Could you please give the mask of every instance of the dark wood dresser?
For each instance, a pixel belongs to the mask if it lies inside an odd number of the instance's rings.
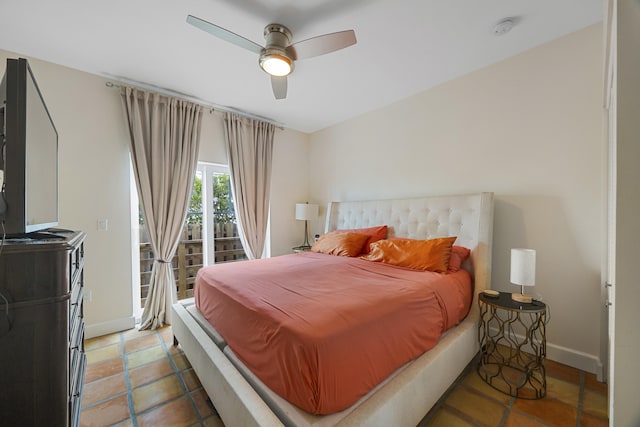
[[[49,230],[49,232],[38,233],[30,239],[6,239],[0,253],[0,424],[20,426],[78,426],[82,388],[86,358],[84,350],[83,292],[84,242],[85,236],[83,232],[60,230]]]

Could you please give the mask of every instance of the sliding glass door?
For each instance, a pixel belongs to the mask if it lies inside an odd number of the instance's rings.
[[[239,237],[237,220],[234,209],[228,167],[223,165],[200,163],[198,169],[198,174],[201,178],[202,186],[202,222],[204,231],[203,236],[203,250],[205,265],[243,260],[247,258]]]

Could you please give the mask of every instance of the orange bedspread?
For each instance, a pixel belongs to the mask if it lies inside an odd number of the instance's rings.
[[[194,291],[197,307],[220,334],[245,365],[276,393],[306,411],[317,414],[333,413],[348,407],[398,368],[434,346],[443,332],[463,319],[470,307],[472,296],[469,274],[465,271],[449,274],[415,271],[353,258],[311,253],[301,253],[271,258],[210,266],[199,270]]]

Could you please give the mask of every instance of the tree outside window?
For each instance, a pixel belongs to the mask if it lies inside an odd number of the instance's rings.
[[[230,178],[228,174],[213,174],[213,209],[214,221],[217,223],[236,223],[236,218],[233,206],[231,189],[230,184]],[[187,224],[202,224],[202,178],[196,174],[194,179],[194,183],[187,215]]]
[[[213,194],[214,216],[214,221],[222,223],[236,223],[236,218],[233,206],[231,189],[230,184],[230,179],[228,174],[217,174],[213,176]]]

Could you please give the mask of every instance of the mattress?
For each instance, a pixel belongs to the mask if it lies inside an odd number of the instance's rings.
[[[472,297],[470,275],[464,270],[450,274],[420,272],[354,258],[311,253],[302,253],[271,258],[216,265],[201,269],[197,276],[194,294],[197,308],[220,334],[238,359],[270,389],[291,403],[312,414],[327,414],[340,411],[350,406],[401,366],[433,347],[443,332],[460,322],[468,312]]]

